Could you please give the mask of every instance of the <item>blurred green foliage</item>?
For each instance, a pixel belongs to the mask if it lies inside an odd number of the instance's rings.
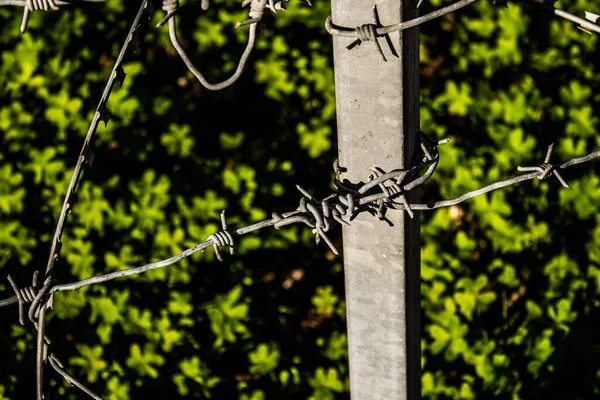
[[[336,155],[334,87],[330,39],[323,27],[330,3],[317,1],[312,8],[293,1],[287,11],[263,18],[251,64],[240,82],[224,92],[207,92],[192,77],[169,45],[166,29],[149,28],[137,56],[124,66],[127,76],[123,88],[116,88],[108,104],[113,116],[108,127],[100,126],[95,141],[97,159],[78,187],[78,203],[69,218],[55,278],[69,282],[166,258],[202,241],[219,228],[219,211],[227,208],[229,225],[236,228],[294,208],[298,197],[293,185],[300,183],[318,197],[331,192],[331,164]],[[236,255],[219,264],[213,253],[196,254],[174,266],[76,291],[57,294],[46,331],[69,372],[107,399],[192,397],[255,400],[271,398],[347,399],[349,387],[342,262],[301,226],[269,230],[241,238]],[[515,186],[422,216],[422,391],[425,399],[596,398],[600,391],[599,339],[596,326],[600,315],[600,171],[597,163],[569,169],[564,175],[572,187],[564,190],[551,180]],[[540,163],[550,142],[555,144],[555,159],[567,159],[599,148],[600,38],[579,31],[570,23],[552,19],[511,3],[507,9],[482,0],[470,7],[421,27],[422,128],[436,137],[452,136],[454,140],[441,148],[441,165],[422,191],[423,199],[448,198],[515,174],[516,166]],[[26,35],[18,35],[21,9],[0,7],[0,275],[10,274],[23,286],[46,262],[49,243],[75,161],[104,84],[138,5],[135,1],[109,0],[102,4],[63,8],[57,13],[33,12]],[[230,75],[245,44],[247,29],[232,30],[234,23],[247,15],[237,2],[214,0],[206,13],[197,2],[183,1],[179,17],[182,41],[202,70],[214,81]],[[19,326],[15,306],[0,310],[0,400],[33,397],[35,335],[32,328]],[[46,373],[49,389],[63,399],[85,398],[56,374]],[[580,15],[589,3],[583,0],[568,0],[555,4]],[[423,13],[443,5],[441,0],[424,3]],[[0,282],[2,298],[12,295],[8,282]]]

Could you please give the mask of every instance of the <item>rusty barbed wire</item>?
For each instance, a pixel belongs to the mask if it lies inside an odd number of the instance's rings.
[[[325,27],[328,33],[334,36],[352,38],[356,39],[345,48],[350,50],[365,41],[374,41],[378,52],[384,61],[387,61],[379,44],[377,39],[384,36],[394,56],[398,56],[389,37],[389,33],[403,30],[415,27],[458,10],[472,4],[478,0],[461,0],[452,4],[422,16],[398,23],[384,26],[380,23],[377,11],[376,4],[373,8],[375,23],[369,23],[358,26],[354,29],[340,26],[334,24],[330,14],[325,21]],[[577,24],[579,29],[590,34],[593,32],[600,33],[600,25],[596,24],[600,16],[589,11],[585,11],[585,18],[581,18],[562,10],[535,0],[514,0],[514,1],[535,6],[544,12],[568,20]],[[502,0],[501,4],[506,5],[506,0]],[[420,6],[421,2],[420,0],[416,7]]]

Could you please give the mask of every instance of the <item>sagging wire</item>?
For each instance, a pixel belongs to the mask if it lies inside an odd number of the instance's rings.
[[[206,89],[216,91],[224,89],[230,86],[238,80],[242,74],[246,66],[249,57],[255,45],[257,25],[262,19],[265,11],[268,7],[274,14],[279,10],[285,10],[285,0],[244,0],[242,7],[250,6],[249,19],[237,23],[235,27],[250,25],[247,44],[234,73],[228,78],[223,81],[216,83],[210,83],[200,71],[196,67],[187,54],[178,39],[177,32],[177,28],[175,15],[179,7],[179,0],[162,0],[162,9],[166,14],[157,25],[158,28],[168,22],[169,30],[169,37],[172,44],[188,69]],[[203,2],[202,7],[208,7],[208,3]]]

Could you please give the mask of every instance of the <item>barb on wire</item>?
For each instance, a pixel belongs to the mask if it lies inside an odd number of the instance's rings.
[[[376,32],[377,28],[382,27],[376,5],[373,8],[373,18],[375,23],[361,25],[355,29],[357,39],[346,47],[349,50],[359,45],[364,41],[374,41],[377,49],[384,62],[387,60],[378,41],[378,36]],[[399,57],[387,32],[384,36],[391,51],[394,56]]]
[[[234,242],[233,237],[227,230],[227,226],[225,214],[225,209],[221,213],[221,218],[222,230],[208,237],[207,241],[212,241],[212,242],[216,256],[219,261],[223,261],[219,248],[226,245],[229,246],[231,255],[234,255]]]
[[[57,11],[60,6],[76,4],[76,3],[93,2],[102,2],[106,0],[74,0],[70,1],[60,0],[0,0],[0,6],[20,6],[24,8],[20,31],[22,34],[26,31],[31,11],[40,10],[48,11],[50,10]]]
[[[325,24],[326,31],[334,36],[346,37],[357,39],[346,48],[351,49],[362,41],[371,40],[375,41],[379,52],[382,57],[386,61],[377,42],[377,38],[384,36],[392,48],[391,41],[387,35],[392,32],[405,30],[422,24],[467,6],[478,0],[460,0],[455,3],[422,16],[395,24],[383,26],[379,23],[377,13],[375,16],[376,24],[367,24],[359,26],[354,29],[338,26],[333,23],[331,14],[327,18]],[[420,1],[417,6],[420,6]]]
[[[360,25],[354,29],[335,25],[332,20],[332,15],[328,16],[325,22],[325,27],[328,33],[334,36],[347,37],[356,39],[346,47],[350,50],[363,41],[373,40],[383,60],[387,61],[376,38],[385,36],[391,48],[393,53],[395,53],[388,34],[392,32],[399,31],[412,28],[460,9],[473,3],[478,0],[461,0],[452,4],[417,18],[391,25],[383,26],[379,23],[376,8],[375,13],[376,23]],[[593,32],[600,33],[600,26],[596,22],[600,19],[600,15],[585,10],[585,18],[581,18],[547,4],[534,0],[514,0],[514,1],[531,5],[536,7],[545,12],[576,23],[579,29],[590,34]],[[494,4],[505,5],[507,0],[496,0]],[[421,2],[420,0],[416,7],[420,6]]]
[[[560,174],[555,165],[550,164],[550,160],[553,150],[553,143],[548,148],[546,156],[544,162],[538,166],[530,167],[524,167],[518,166],[516,170],[525,172],[530,171],[537,171],[541,174],[537,176],[538,179],[543,180],[547,178],[548,176],[553,174],[565,188],[569,188],[569,186]]]
[[[215,83],[210,83],[196,67],[182,47],[177,35],[177,28],[175,15],[179,7],[179,0],[162,0],[162,9],[166,14],[157,25],[159,27],[168,22],[170,40],[183,62],[190,71],[206,89],[215,91],[224,89],[230,86],[238,80],[242,74],[246,66],[249,57],[254,47],[256,36],[257,23],[261,21],[266,8],[270,9],[273,13],[286,8],[285,3],[289,0],[243,0],[242,7],[250,5],[249,19],[236,23],[236,28],[246,25],[250,25],[247,45],[241,57],[237,67],[233,75],[221,82]]]

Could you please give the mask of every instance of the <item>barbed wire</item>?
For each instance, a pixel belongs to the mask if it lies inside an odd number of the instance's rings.
[[[336,160],[334,164],[335,177],[334,184],[338,190],[321,200],[316,199],[298,184],[297,188],[302,194],[298,207],[293,211],[281,214],[274,212],[270,218],[232,231],[228,231],[224,210],[221,214],[222,230],[208,237],[207,240],[170,258],[141,266],[90,278],[67,284],[54,284],[47,293],[76,290],[88,286],[169,266],[199,251],[203,251],[212,246],[218,259],[223,261],[219,248],[225,246],[230,246],[230,254],[234,254],[234,238],[269,227],[278,229],[291,224],[302,223],[311,228],[317,242],[322,238],[335,255],[340,253],[326,234],[336,225],[349,225],[360,213],[367,212],[385,220],[385,211],[389,209],[406,211],[412,219],[415,211],[430,211],[455,205],[475,197],[522,182],[535,179],[545,180],[554,174],[563,187],[569,187],[559,171],[600,157],[600,151],[593,152],[581,157],[577,157],[560,164],[552,164],[550,160],[553,150],[553,145],[549,145],[544,161],[538,165],[530,167],[517,166],[517,170],[528,173],[496,182],[454,198],[426,203],[408,203],[405,194],[422,184],[432,176],[439,163],[439,155],[437,145],[447,143],[448,139],[433,143],[426,134],[421,133],[423,158],[419,164],[409,170],[396,169],[387,173],[378,167],[372,167],[367,182],[361,185],[339,180],[344,170]],[[21,293],[1,301],[0,307],[16,303],[28,303],[38,295],[39,287],[35,285],[17,290]],[[424,175],[417,174],[426,168]],[[380,190],[373,194],[373,189]]]
[[[563,10],[556,8],[549,4],[534,0],[512,0],[516,2],[530,5],[543,12],[549,15],[553,15],[575,23],[577,24],[579,29],[590,34],[593,32],[600,33],[600,25],[596,24],[596,23],[600,16],[594,13],[585,10],[585,18],[578,17]]]
[[[21,34],[25,33],[31,11],[40,10],[48,11],[51,10],[55,11],[59,9],[60,6],[69,5],[73,5],[79,3],[90,3],[103,2],[106,0],[73,0],[69,1],[59,0],[0,0],[0,6],[22,6],[24,9],[20,30]]]
[[[527,173],[488,185],[455,198],[424,204],[410,204],[405,197],[406,193],[427,181],[433,174],[439,163],[439,146],[448,140],[434,141],[424,133],[420,132],[422,157],[420,162],[410,169],[387,172],[375,166],[371,167],[366,184],[356,184],[340,179],[345,171],[336,160],[334,167],[336,192],[319,201],[300,186],[296,186],[302,195],[296,210],[282,214],[274,213],[267,219],[229,232],[224,210],[221,214],[221,230],[211,235],[203,242],[167,259],[66,284],[59,284],[53,277],[53,270],[62,246],[61,238],[67,215],[72,211],[76,198],[76,190],[84,165],[91,166],[94,156],[91,143],[100,121],[107,124],[110,118],[107,103],[115,83],[123,83],[125,75],[122,65],[127,54],[139,39],[142,16],[152,16],[152,2],[144,0],[141,5],[118,56],[91,123],[70,181],[52,240],[50,253],[43,282],[39,278],[39,271],[34,272],[31,286],[20,288],[10,275],[6,277],[16,295],[0,301],[0,308],[17,303],[20,323],[24,325],[25,305],[30,304],[26,314],[37,332],[36,351],[36,393],[38,400],[43,399],[43,366],[47,363],[69,383],[77,387],[94,399],[102,399],[69,374],[54,353],[49,350],[51,341],[46,334],[46,310],[52,308],[54,292],[70,291],[172,265],[189,256],[212,246],[218,260],[223,261],[220,249],[226,245],[234,255],[235,238],[269,227],[279,229],[287,225],[301,223],[311,228],[317,243],[323,240],[335,255],[340,254],[327,234],[336,225],[349,225],[360,213],[367,212],[384,221],[387,210],[402,210],[412,219],[417,211],[427,211],[455,205],[474,197],[518,183],[536,178],[544,180],[554,174],[563,186],[568,187],[559,170],[600,157],[599,151],[558,164],[550,163],[553,147],[549,147],[543,163],[532,167],[517,167],[518,171]],[[210,84],[195,67],[178,41],[175,18],[180,3],[176,0],[162,0],[162,9],[167,13],[157,26],[168,23],[171,42],[188,68],[207,89],[220,90],[232,85],[242,73],[255,43],[256,27],[267,8],[274,12],[285,8],[285,2],[272,0],[245,0],[243,6],[250,6],[249,19],[238,23],[236,27],[250,25],[248,43],[234,74],[224,82]],[[392,53],[398,57],[387,34],[419,25],[471,4],[477,0],[463,0],[416,19],[393,25],[382,26],[376,8],[373,9],[374,23],[360,26],[353,30],[333,25],[330,15],[326,20],[326,29],[333,35],[357,38],[347,47],[351,48],[367,40],[374,40],[382,59],[387,60],[377,41],[378,37],[385,36]],[[21,30],[25,30],[30,10],[55,9],[63,5],[84,2],[97,2],[102,0],[61,1],[57,0],[0,0],[0,6],[9,5],[23,6],[25,10]],[[574,22],[587,32],[600,32],[600,27],[593,23],[599,18],[596,14],[586,12],[587,21],[547,5],[543,5],[545,10]],[[538,3],[533,0],[517,0],[526,3]],[[203,1],[202,8],[208,7],[208,1]]]
[[[55,280],[46,280],[43,285],[39,285],[38,272],[34,273],[32,286],[19,288],[9,275],[8,279],[16,295],[0,301],[0,307],[19,303],[19,321],[23,323],[24,306],[30,303],[28,315],[38,333],[37,349],[38,393],[41,393],[42,365],[45,360],[50,360],[50,365],[69,382],[73,384],[95,399],[100,398],[67,373],[54,354],[47,355],[47,347],[51,342],[45,335],[45,312],[54,292],[70,291],[172,265],[189,256],[212,246],[218,259],[223,260],[220,251],[221,247],[228,246],[233,256],[236,238],[267,227],[278,229],[288,225],[302,223],[313,229],[317,245],[322,238],[334,254],[340,254],[327,234],[335,225],[349,225],[359,214],[367,212],[383,220],[388,209],[405,211],[412,219],[415,211],[428,211],[455,205],[477,196],[535,178],[543,180],[554,174],[563,186],[569,187],[558,171],[600,157],[600,151],[571,159],[561,164],[550,163],[553,147],[549,146],[544,161],[537,166],[516,168],[526,173],[473,190],[455,198],[428,203],[408,203],[405,194],[423,183],[432,176],[439,163],[438,145],[443,144],[448,140],[435,142],[421,132],[421,148],[423,155],[420,163],[408,170],[399,169],[388,172],[373,166],[366,183],[358,184],[340,180],[344,170],[336,160],[334,164],[335,178],[334,183],[338,191],[319,201],[300,186],[296,186],[302,195],[298,207],[293,211],[281,214],[273,213],[271,218],[232,231],[228,230],[224,210],[221,214],[222,230],[210,235],[207,240],[170,258],[138,267],[115,272],[61,285]]]
[[[461,0],[452,4],[422,16],[398,23],[384,26],[380,23],[376,4],[373,8],[373,15],[374,23],[369,23],[358,26],[354,28],[343,27],[334,24],[330,14],[325,21],[325,27],[328,33],[334,36],[352,38],[356,39],[345,48],[350,50],[365,41],[373,41],[383,61],[387,61],[385,56],[377,39],[384,36],[388,44],[393,55],[398,56],[396,51],[389,36],[391,32],[401,31],[415,27],[453,12],[472,4],[478,0]],[[595,23],[600,17],[600,16],[589,11],[585,11],[585,18],[581,18],[562,10],[553,7],[547,4],[541,3],[535,0],[513,0],[518,2],[535,6],[540,10],[548,14],[557,16],[577,24],[579,29],[591,34],[593,32],[600,33],[600,26]],[[497,4],[506,5],[506,0],[501,1],[497,0]],[[417,7],[421,4],[420,0]]]
[[[274,13],[286,9],[285,0],[243,0],[242,7],[250,6],[249,19],[236,23],[235,28],[247,25],[250,25],[247,44],[234,73],[228,78],[221,82],[215,83],[210,83],[196,67],[187,54],[178,39],[177,31],[176,18],[174,18],[179,6],[179,0],[162,0],[162,9],[167,13],[164,17],[156,26],[161,28],[168,20],[169,34],[170,40],[180,57],[188,69],[206,89],[216,91],[224,89],[230,86],[240,78],[246,66],[248,60],[255,44],[257,25],[262,19],[266,8],[269,9]],[[207,7],[207,3],[202,5]]]
[[[53,300],[53,293],[49,290],[58,283],[53,278],[54,267],[59,256],[62,245],[61,238],[67,216],[73,209],[76,199],[76,190],[84,165],[91,167],[94,157],[92,149],[92,140],[101,121],[107,125],[110,118],[110,113],[107,107],[108,101],[116,82],[122,85],[126,75],[123,69],[122,65],[129,53],[140,41],[139,35],[142,28],[142,19],[145,15],[150,20],[153,10],[151,1],[143,0],[125,39],[107,82],[93,117],[69,183],[52,241],[44,278],[41,284],[38,279],[39,271],[34,272],[31,288],[19,289],[15,282],[8,276],[9,281],[16,295],[19,306],[19,322],[24,326],[24,304],[30,302],[28,316],[37,332],[36,373],[36,395],[38,400],[43,400],[43,366],[46,362],[69,383],[77,387],[94,399],[102,399],[87,388],[64,370],[63,365],[59,360],[48,348],[51,343],[50,339],[45,335],[45,316],[47,308],[52,308]],[[0,307],[8,303],[2,301]]]

